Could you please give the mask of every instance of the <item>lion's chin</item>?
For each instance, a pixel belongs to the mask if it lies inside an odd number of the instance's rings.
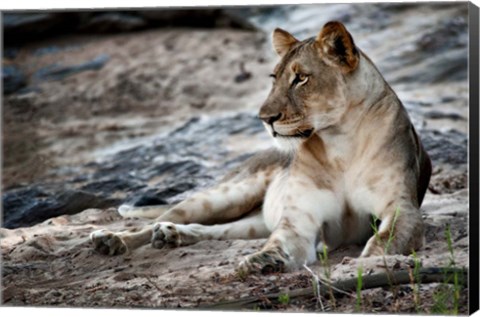
[[[278,137],[291,138],[304,138],[306,139],[310,137],[313,133],[314,129],[307,129],[295,133],[286,135],[279,133],[275,131],[272,132],[274,138]]]
[[[280,131],[274,130],[272,126],[264,123],[265,128],[274,139],[274,143],[277,148],[283,152],[296,152],[301,144],[305,141],[309,139],[314,133],[314,128],[300,130],[299,132],[299,128],[288,131]],[[278,130],[283,130],[282,128]]]
[[[311,134],[311,132],[309,136],[286,136],[278,135],[274,137],[274,143],[277,148],[282,152],[295,153],[303,142],[305,142]]]

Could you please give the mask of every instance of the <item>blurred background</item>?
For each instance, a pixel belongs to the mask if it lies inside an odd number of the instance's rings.
[[[430,192],[447,193],[466,187],[468,96],[468,3],[463,3],[333,4],[167,10],[48,12],[6,12],[2,17],[4,40],[2,67],[3,95],[3,226],[10,228],[31,225],[60,214],[73,214],[91,207],[106,208],[127,201],[138,205],[174,203],[200,188],[210,185],[227,170],[237,165],[258,150],[270,146],[272,142],[255,115],[270,90],[271,81],[268,77],[278,59],[271,48],[270,33],[276,27],[284,28],[300,39],[315,36],[326,21],[339,20],[346,25],[359,48],[369,55],[404,103],[434,162],[434,175]]]

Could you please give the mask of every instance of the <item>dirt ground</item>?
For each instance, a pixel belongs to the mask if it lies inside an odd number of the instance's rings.
[[[105,36],[73,37],[51,40],[24,47],[14,61],[28,74],[54,62],[73,64],[106,53],[110,59],[102,70],[85,72],[57,81],[34,83],[43,93],[34,92],[4,98],[4,136],[5,159],[3,174],[4,188],[13,188],[39,180],[61,179],[61,173],[50,172],[63,166],[80,166],[91,161],[107,160],[109,155],[149,140],[182,125],[195,115],[219,116],[240,110],[255,112],[266,96],[270,85],[268,76],[275,63],[267,35],[259,32],[224,30],[177,30],[171,29]],[[107,257],[94,252],[88,237],[93,230],[104,228],[114,231],[140,227],[149,221],[141,219],[122,219],[114,208],[104,209],[89,209],[74,215],[62,215],[31,227],[0,230],[2,261],[2,304],[10,306],[102,307],[132,308],[139,307],[208,309],[212,304],[275,293],[288,294],[293,290],[311,286],[312,275],[308,271],[262,276],[249,276],[244,280],[235,275],[235,266],[244,256],[261,248],[263,240],[206,241],[175,249],[159,250],[146,246],[123,256]],[[455,267],[468,268],[468,198],[466,165],[455,168],[446,164],[435,167],[431,185],[422,207],[427,230],[425,247],[416,254],[424,267],[447,267],[452,257],[445,234],[448,224],[452,238]],[[394,289],[386,287],[362,291],[360,310],[366,312],[437,313],[441,294],[451,294],[451,288],[440,283],[423,285],[419,289],[419,303],[415,304],[414,284],[404,285]],[[309,268],[317,275],[325,277],[328,272],[333,280],[355,277],[360,264],[367,275],[386,271],[384,259],[390,270],[413,268],[413,257],[399,256],[343,261],[346,256],[354,258],[359,255],[362,246],[352,246],[329,253],[328,267],[318,262]],[[333,300],[325,298],[320,302],[313,296],[292,299],[283,303],[266,301],[248,310],[271,309],[282,311],[317,311],[354,312],[358,310],[356,294],[352,293]],[[267,146],[268,136],[255,139],[242,135],[226,136],[232,157]],[[445,89],[448,84],[435,84],[429,91],[419,92],[422,88],[400,91],[399,97],[428,99]],[[467,314],[468,288],[462,288],[460,295],[459,313]],[[44,55],[34,54],[38,49],[51,44],[65,49],[57,53]],[[465,96],[467,91],[462,83],[449,85],[450,91]],[[466,125],[464,121],[451,120],[447,123],[465,133]],[[445,126],[445,121],[425,119],[429,126]],[[450,106],[445,112],[454,109],[464,115],[467,108]]]
[[[312,276],[306,271],[265,276],[250,276],[243,280],[236,276],[234,270],[236,264],[246,255],[260,249],[264,240],[203,241],[194,245],[168,250],[160,250],[145,246],[124,256],[106,257],[94,251],[88,237],[93,230],[104,228],[112,230],[122,230],[146,224],[147,220],[133,219],[123,220],[113,208],[106,210],[90,209],[76,215],[57,217],[30,228],[10,230],[1,229],[3,262],[3,304],[21,306],[113,307],[197,308],[245,297],[274,293],[288,293],[292,290],[311,286]],[[426,211],[427,235],[426,247],[417,254],[424,267],[445,267],[449,265],[450,254],[444,234],[447,221],[451,229],[456,267],[468,267],[468,237],[465,229],[467,221],[465,204],[466,190],[444,196],[441,202],[427,194],[424,207]],[[402,291],[394,296],[388,287],[363,292],[362,310],[366,312],[415,312],[417,308],[412,300],[412,285],[401,286]],[[354,257],[360,253],[361,247],[353,246],[332,252],[329,256],[328,269],[333,280],[356,276],[358,260],[342,261],[345,256]],[[313,297],[294,301],[286,305],[275,305],[274,309],[298,311],[321,311],[319,304]],[[434,302],[431,298],[440,285],[423,285],[419,292],[422,312],[431,313]],[[337,299],[335,308],[326,300],[327,311],[355,312],[355,298],[343,296]],[[392,270],[405,269],[413,266],[413,257],[389,256],[385,259]],[[360,262],[366,275],[385,271],[383,259],[373,258]],[[320,276],[326,276],[326,267],[319,263],[309,267]],[[467,295],[464,289],[461,299],[461,313],[467,313]],[[451,218],[452,210],[459,214]]]

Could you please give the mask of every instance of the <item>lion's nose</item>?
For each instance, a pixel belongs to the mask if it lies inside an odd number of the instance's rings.
[[[272,124],[276,121],[277,121],[281,118],[282,114],[280,113],[279,113],[275,115],[259,115],[259,118],[263,121],[271,125]]]

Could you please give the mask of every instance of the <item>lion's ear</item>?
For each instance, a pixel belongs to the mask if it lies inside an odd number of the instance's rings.
[[[275,50],[280,57],[283,57],[298,40],[285,30],[278,28],[276,28],[273,32],[272,38],[273,40],[273,46]]]
[[[316,41],[320,50],[320,54],[326,58],[326,60],[340,67],[344,73],[349,73],[357,68],[359,60],[359,53],[355,45],[352,37],[343,24],[336,21],[326,23],[317,37]]]

